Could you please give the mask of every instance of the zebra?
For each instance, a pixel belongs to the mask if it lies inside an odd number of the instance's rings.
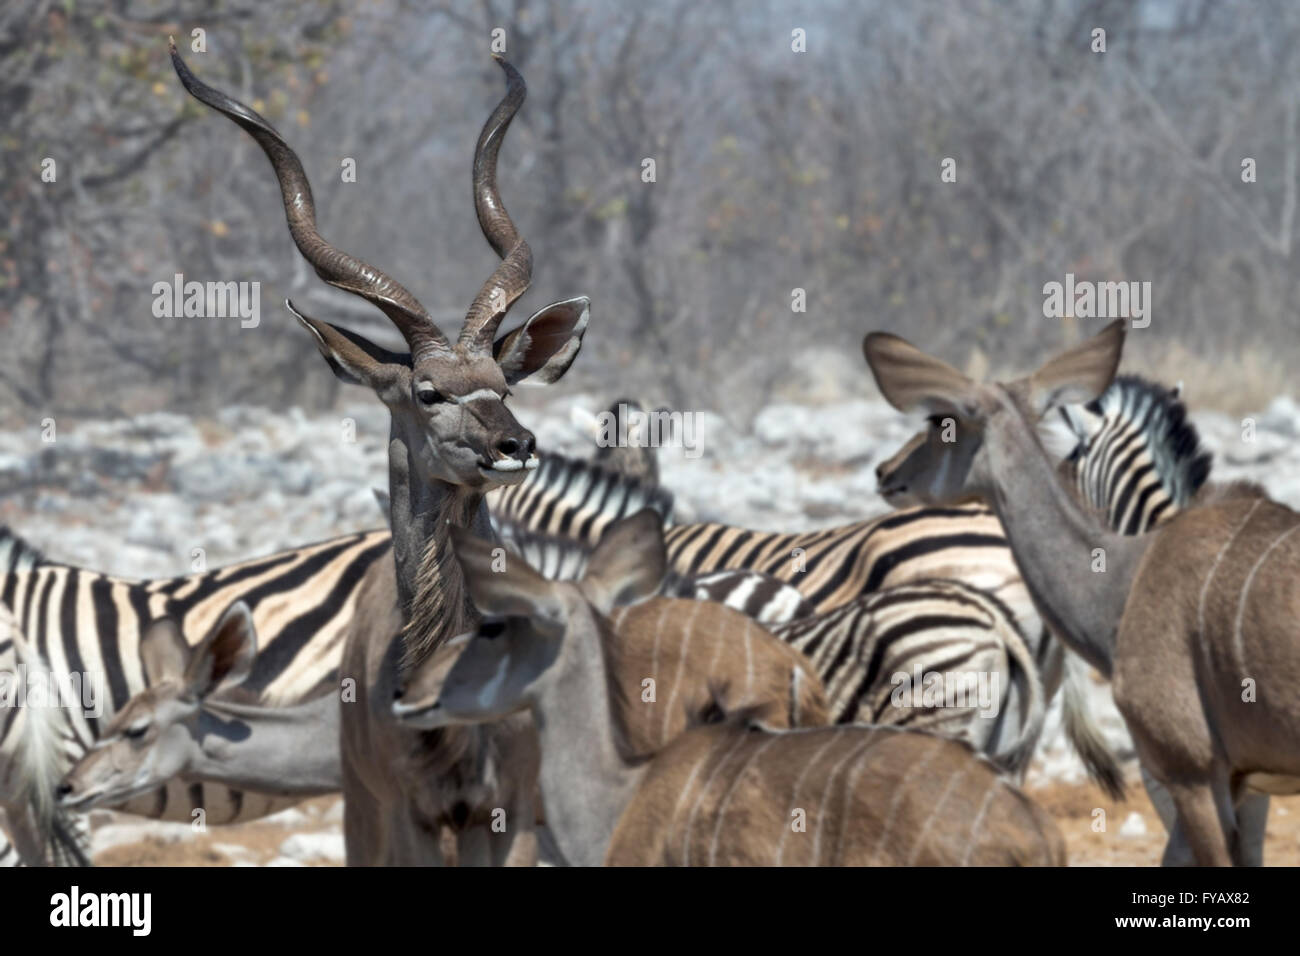
[[[665,575],[658,592],[659,596],[711,601],[728,605],[768,627],[811,615],[813,609],[796,588],[769,575],[746,569],[734,569],[697,574],[682,575],[672,572]],[[591,551],[586,545],[572,539],[534,533],[517,524],[499,538],[507,550],[525,561],[542,576],[551,580],[578,580],[585,572]]]
[[[1205,484],[1211,469],[1211,455],[1201,449],[1199,435],[1188,420],[1181,398],[1182,383],[1171,389],[1134,375],[1119,376],[1096,400],[1081,406],[1063,406],[1058,410],[1077,443],[1066,459],[1067,482],[1073,485],[1086,503],[1105,512],[1110,527],[1126,535],[1142,534],[1169,519],[1191,501]]]
[[[931,579],[896,585],[872,592],[834,610],[770,627],[773,634],[806,656],[826,689],[832,723],[886,724],[926,729],[964,740],[1018,778],[1024,774],[1043,726],[1046,702],[1037,664],[1011,610],[987,592],[955,580]]]
[[[137,581],[52,562],[8,529],[0,526],[0,569],[6,571],[0,591],[0,610],[10,615],[39,664],[57,675],[76,674],[99,682],[93,708],[59,708],[58,753],[48,762],[56,778],[92,747],[113,715],[146,686],[137,650],[142,633],[151,622],[164,616],[177,620],[188,640],[198,640],[236,599],[244,601],[252,610],[260,640],[256,662],[246,686],[266,706],[290,705],[313,697],[337,684],[342,642],[360,592],[371,575],[391,573],[391,539],[387,530],[356,533],[217,569],[169,579]],[[252,793],[219,785],[173,781],[167,787],[133,799],[117,809],[151,818],[190,821],[195,810],[202,809],[208,823],[244,822],[293,805],[299,799]],[[28,721],[4,720],[0,710],[0,784],[32,725]],[[14,856],[14,850],[0,845],[0,863]]]
[[[593,442],[592,463],[608,471],[639,479],[651,486],[660,486],[658,448],[673,439],[672,434],[664,435],[665,427],[670,429],[681,424],[681,417],[663,406],[648,413],[642,404],[631,398],[619,398],[599,417],[575,405],[570,411],[570,423],[581,433]],[[625,442],[609,442],[609,426],[611,422],[630,439]]]

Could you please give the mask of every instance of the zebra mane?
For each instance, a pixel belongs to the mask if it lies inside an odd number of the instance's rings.
[[[540,534],[593,547],[609,524],[648,507],[658,511],[667,527],[673,521],[674,497],[670,491],[643,480],[606,469],[593,462],[557,454],[542,455],[540,466],[520,484],[490,492],[487,497],[491,519],[497,534],[504,539],[526,534]]]
[[[1176,505],[1182,507],[1192,500],[1208,479],[1212,457],[1208,451],[1203,450],[1199,434],[1187,417],[1187,411],[1177,391],[1136,375],[1123,375],[1116,378],[1103,394],[1085,407],[1095,414],[1112,414],[1140,430],[1162,483]]]
[[[47,562],[44,554],[6,525],[0,525],[0,571],[7,573],[30,570],[33,566]]]

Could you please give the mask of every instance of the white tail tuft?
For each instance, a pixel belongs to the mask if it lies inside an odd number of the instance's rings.
[[[17,792],[6,796],[14,802],[27,802],[31,807],[40,830],[48,845],[55,817],[55,790],[63,772],[57,703],[51,700],[43,706],[30,706],[24,701],[16,721],[16,739],[13,756],[16,768]],[[52,688],[49,669],[34,648],[30,647],[11,620],[10,630],[19,663],[25,667],[28,686],[34,680]]]

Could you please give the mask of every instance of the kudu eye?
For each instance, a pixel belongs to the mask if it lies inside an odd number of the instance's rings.
[[[142,738],[149,728],[149,724],[145,723],[130,726],[124,732],[125,738],[134,740]]]
[[[426,386],[420,388],[417,392],[417,397],[421,404],[428,406],[434,405],[445,401],[447,399],[442,394],[435,389]]]

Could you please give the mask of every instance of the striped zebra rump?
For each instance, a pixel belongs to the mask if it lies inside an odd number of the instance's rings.
[[[796,587],[818,614],[847,603],[861,596],[899,583],[935,578],[954,578],[995,593],[1022,585],[1000,523],[991,509],[983,504],[963,504],[949,507],[914,507],[850,525],[796,534],[757,532],[715,523],[669,527],[665,534],[670,567],[679,574],[701,574],[719,570],[744,569],[759,571]]]
[[[783,623],[811,614],[811,607],[796,588],[760,572],[738,569],[683,576],[669,570],[662,582],[658,594],[662,596],[715,602],[730,607],[767,626]],[[591,549],[574,541],[549,537],[517,528],[500,542],[507,551],[521,558],[544,577],[551,580],[578,580],[586,570]]]
[[[1043,724],[1045,701],[1033,656],[1009,609],[991,595],[956,581],[932,580],[889,587],[828,612],[773,628],[773,633],[806,656],[825,687],[833,723],[871,723],[927,730],[964,740],[1016,772],[1024,769]]]
[[[664,595],[718,603],[737,610],[761,624],[771,627],[813,615],[812,607],[795,587],[761,572],[738,569],[711,572],[699,575],[682,577],[671,571],[667,576],[660,592]]]

